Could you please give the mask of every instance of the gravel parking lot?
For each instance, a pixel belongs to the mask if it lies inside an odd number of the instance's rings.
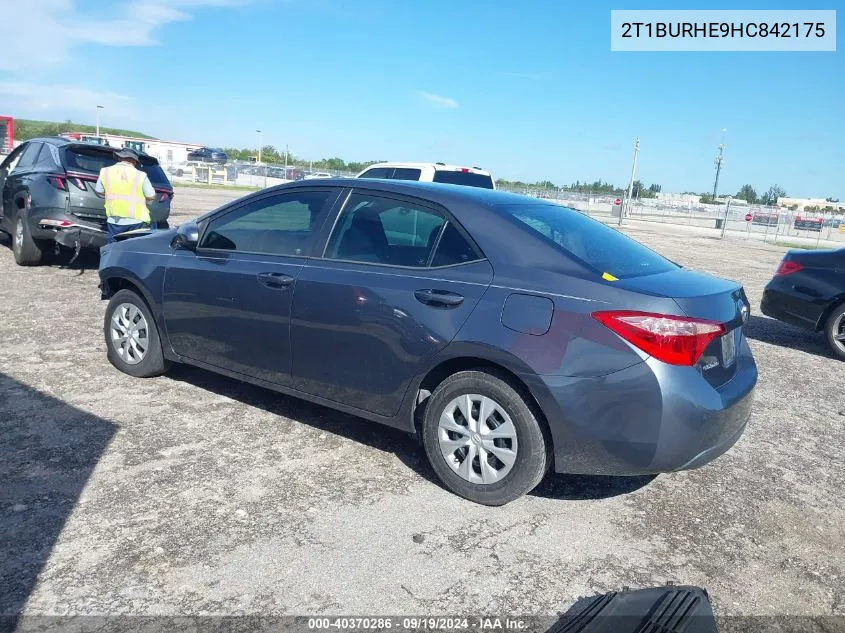
[[[96,257],[83,258],[81,265],[26,268],[15,266],[6,236],[0,238],[0,561],[0,614],[399,614],[555,614],[583,595],[674,581],[707,587],[719,614],[845,615],[845,365],[829,357],[821,339],[754,314],[746,329],[761,372],[754,414],[745,436],[729,453],[700,470],[651,478],[548,477],[535,492],[502,508],[478,507],[441,489],[415,440],[399,432],[196,369],[177,366],[165,377],[138,381],[120,373],[107,363],[101,324],[106,303],[99,300]],[[738,240],[722,241],[681,228],[639,225],[625,231],[681,264],[742,281],[754,309],[784,249]],[[173,206],[176,221],[194,216],[242,193],[178,188]]]

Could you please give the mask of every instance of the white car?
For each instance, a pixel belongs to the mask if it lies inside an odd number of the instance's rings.
[[[382,163],[374,164],[358,174],[357,178],[367,178],[409,180],[464,185],[492,189],[496,189],[495,182],[490,173],[477,167],[464,167],[439,163]]]
[[[331,174],[326,172],[318,172],[314,173],[311,173],[304,176],[304,179],[310,179],[327,178],[331,178],[335,177]]]

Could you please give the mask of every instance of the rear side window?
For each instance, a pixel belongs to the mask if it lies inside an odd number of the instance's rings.
[[[543,239],[552,243],[567,255],[574,258],[599,275],[607,273],[621,279],[665,272],[678,268],[675,264],[631,238],[575,210],[556,205],[527,205],[496,205],[494,208]]]
[[[393,170],[392,179],[419,181],[421,174],[421,170],[413,168],[397,168]]]
[[[148,176],[150,181],[153,186],[164,187],[170,188],[170,183],[160,165],[156,163],[151,165],[142,165],[141,168]]]
[[[333,259],[408,267],[426,267],[445,221],[444,217],[436,211],[391,199],[365,194],[353,194],[338,221],[326,249],[326,257]]]
[[[494,189],[494,185],[491,176],[468,172],[441,170],[436,170],[433,179],[434,182],[440,183],[462,185],[490,189]]]
[[[44,143],[38,156],[35,165],[35,169],[53,169],[57,168],[59,163],[58,156],[55,146]]]
[[[454,265],[478,260],[483,258],[478,250],[463,235],[453,222],[449,222],[443,232],[437,245],[435,253],[431,264],[433,267]]]

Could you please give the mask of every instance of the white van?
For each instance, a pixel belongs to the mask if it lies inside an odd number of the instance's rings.
[[[372,165],[356,176],[362,178],[409,180],[464,185],[492,189],[496,189],[494,181],[490,173],[477,167],[463,167],[441,163],[380,163]]]

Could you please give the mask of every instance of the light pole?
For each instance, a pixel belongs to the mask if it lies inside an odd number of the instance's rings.
[[[261,142],[262,144],[261,130],[255,130],[258,135],[258,146],[257,159],[257,163],[261,164]]]
[[[288,175],[287,171],[288,165],[288,146],[286,143],[285,148],[285,159],[284,163],[285,169],[285,178],[287,179]]]
[[[726,146],[724,142],[724,137],[726,130],[724,128],[721,130],[722,134],[722,141],[718,147],[719,153],[714,161],[716,166],[716,175],[714,184],[713,195],[713,199],[715,200],[717,195],[718,185],[719,178],[722,164],[724,159],[723,155],[723,151]]]
[[[627,203],[620,208],[620,213],[618,223],[621,227],[622,222],[622,218],[625,213],[625,208],[630,206],[637,165],[639,148],[640,146],[640,140],[637,136],[634,147],[634,155],[631,176],[625,203]]]
[[[96,135],[98,139],[100,136],[100,129],[99,120],[100,110],[105,108],[101,105],[97,105],[96,108]]]

